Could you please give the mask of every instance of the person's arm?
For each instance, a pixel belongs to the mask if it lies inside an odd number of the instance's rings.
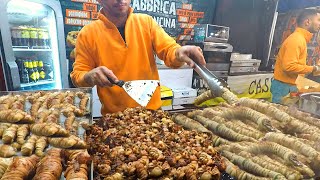
[[[185,62],[182,62],[176,59],[176,50],[181,47],[181,46],[177,44],[175,40],[166,33],[163,28],[159,26],[155,20],[151,17],[149,17],[150,19],[151,35],[153,47],[155,52],[159,58],[165,62],[166,66],[173,68],[178,68],[182,66]]]
[[[299,42],[295,39],[292,39],[286,43],[283,56],[283,60],[282,67],[285,72],[300,74],[308,74],[313,72],[314,71],[314,67],[313,66],[303,65],[298,63],[299,56],[301,51],[301,46]]]
[[[101,66],[97,67],[95,62],[94,59],[99,59],[94,56],[94,52],[92,52],[93,47],[93,43],[90,43],[90,41],[85,34],[80,32],[77,38],[76,49],[77,49],[75,62],[73,65],[73,70],[71,74],[71,78],[75,86],[80,87],[92,87],[96,85],[101,87],[112,86],[114,85],[109,81],[108,77],[114,81],[114,82],[118,82],[118,80],[111,70],[104,66]]]
[[[76,47],[77,53],[76,51],[76,56],[75,61],[73,65],[73,70],[70,75],[73,82],[75,86],[80,87],[89,87],[93,85],[87,83],[84,79],[85,74],[87,73],[96,67],[96,65],[92,56],[92,54],[89,47],[88,47],[90,43],[89,43],[85,34],[85,32],[80,32],[77,38]]]

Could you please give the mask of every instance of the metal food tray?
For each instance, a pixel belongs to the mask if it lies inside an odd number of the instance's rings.
[[[93,106],[92,95],[92,88],[68,88],[70,89],[52,90],[46,90],[26,91],[0,91],[0,97],[3,96],[11,94],[14,95],[25,95],[29,93],[33,93],[41,91],[46,92],[65,92],[69,91],[78,92],[85,92],[88,96],[89,94],[89,100],[87,104],[87,108],[88,114],[82,117],[76,117],[76,120],[83,122],[84,121],[90,124],[94,123],[93,122],[92,110]],[[85,130],[82,126],[79,125],[78,128],[77,136],[83,140],[84,140]],[[88,175],[89,180],[93,180],[93,164],[92,162],[89,168]],[[64,123],[66,118],[65,116],[61,114],[59,120],[59,125],[64,128]],[[30,102],[26,101],[25,108],[25,112],[30,112],[31,104]],[[75,104],[78,108],[79,106],[80,98],[76,96],[75,99]],[[16,152],[16,156],[22,156],[21,151]],[[62,171],[61,179],[60,177],[61,180],[65,180],[64,176]],[[45,152],[53,146],[49,145],[45,150]],[[3,144],[1,138],[0,140],[0,144]]]
[[[320,117],[320,102],[319,98],[320,96],[320,92],[314,92],[312,93],[305,93],[300,95],[299,104],[299,109],[305,112],[313,114],[315,116]]]

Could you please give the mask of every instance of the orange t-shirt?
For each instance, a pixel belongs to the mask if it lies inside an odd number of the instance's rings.
[[[125,26],[125,42],[123,39],[116,26],[111,22],[100,12],[97,20],[86,26],[81,30],[77,38],[76,48],[77,50],[76,57],[71,76],[74,84],[79,87],[89,87],[84,80],[84,75],[91,70],[100,66],[104,66],[113,71],[119,80],[129,81],[132,80],[159,80],[158,72],[154,55],[156,53],[160,59],[163,59],[166,65],[173,68],[178,68],[184,64],[177,61],[175,55],[176,49],[180,47],[156,22],[150,15],[140,14],[133,13],[132,7]],[[114,86],[112,87],[97,87],[98,94],[102,105],[101,114],[122,111],[129,107],[135,107],[139,106],[121,87]],[[160,89],[158,87],[146,108],[151,109],[157,109],[161,107],[161,102]]]
[[[297,28],[294,33],[291,34],[283,43],[281,47],[278,55],[276,61],[274,73],[274,78],[279,81],[293,85],[295,85],[295,82],[299,74],[305,74],[312,73],[314,67],[306,65],[307,53],[307,44],[312,38],[313,34],[306,30],[302,28]]]

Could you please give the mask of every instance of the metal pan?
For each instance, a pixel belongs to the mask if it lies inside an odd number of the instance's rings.
[[[305,93],[300,95],[299,105],[299,109],[301,109],[303,111],[308,112],[315,115],[320,116],[320,99],[319,101],[320,96],[320,92],[316,92],[312,93]]]

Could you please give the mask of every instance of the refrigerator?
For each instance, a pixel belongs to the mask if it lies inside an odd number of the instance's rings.
[[[0,7],[0,58],[1,62],[0,67],[0,86],[1,90],[13,91],[36,90],[46,90],[68,88],[68,62],[66,58],[65,41],[63,18],[60,2],[57,0],[1,0]]]

